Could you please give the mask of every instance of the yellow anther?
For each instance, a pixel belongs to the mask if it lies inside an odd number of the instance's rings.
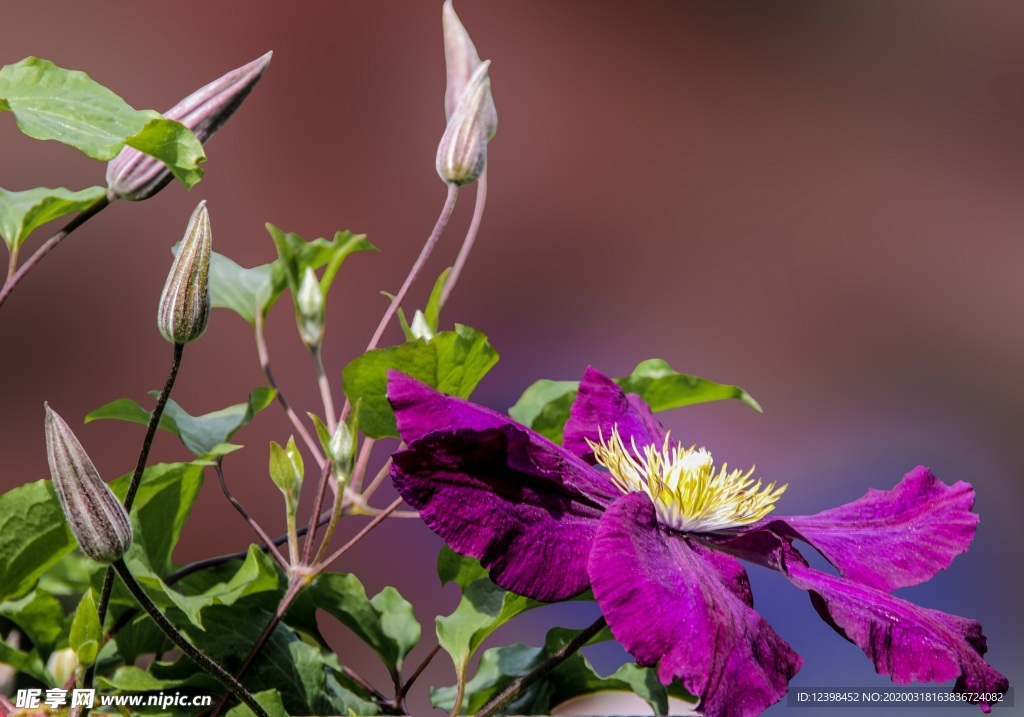
[[[788,486],[776,487],[775,481],[763,488],[761,480],[751,478],[753,471],[728,470],[725,463],[716,473],[710,453],[703,448],[686,448],[679,444],[672,444],[667,434],[663,446],[647,445],[640,449],[632,439],[630,449],[626,447],[616,425],[607,441],[600,434],[598,442],[587,440],[599,464],[608,469],[613,482],[623,493],[644,492],[653,500],[660,521],[667,526],[680,531],[697,533],[719,531],[756,522],[772,511],[775,503]]]

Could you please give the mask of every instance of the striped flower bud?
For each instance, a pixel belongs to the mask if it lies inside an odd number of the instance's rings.
[[[102,480],[84,449],[64,420],[47,406],[45,422],[46,442],[49,466],[54,487],[71,530],[83,552],[89,557],[102,563],[111,563],[122,557],[132,543],[132,531],[128,515],[122,504]]]
[[[158,310],[158,327],[164,338],[173,343],[184,344],[198,339],[205,331],[210,311],[210,303],[208,279],[212,238],[209,218],[204,199],[194,210],[163,290]]]
[[[312,268],[307,266],[296,299],[297,319],[298,327],[301,338],[306,345],[311,347],[319,344],[324,335],[325,317],[325,298],[318,279]]]
[[[268,52],[261,57],[228,73],[198,90],[164,113],[165,118],[179,121],[191,130],[203,145],[217,132],[240,106],[261,78],[271,59],[272,53]],[[109,191],[115,196],[132,201],[144,200],[154,195],[171,181],[172,176],[162,162],[126,145],[117,156],[109,162],[106,175]]]
[[[484,61],[473,73],[446,128],[438,147],[436,161],[437,172],[446,183],[462,186],[476,181],[486,164],[488,138],[487,133],[488,105],[487,99],[490,94],[490,83],[488,75],[489,61]]]
[[[471,77],[481,64],[481,60],[469,35],[454,9],[452,0],[446,0],[443,7],[442,16],[447,82],[445,97],[445,112],[446,120],[450,120]],[[487,136],[490,140],[495,134],[497,126],[497,116],[492,95],[488,93],[487,100],[488,106]]]

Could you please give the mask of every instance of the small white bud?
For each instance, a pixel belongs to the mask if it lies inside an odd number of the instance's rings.
[[[318,279],[312,268],[307,266],[296,299],[298,329],[303,342],[308,346],[318,345],[323,338],[325,325],[325,298]]]

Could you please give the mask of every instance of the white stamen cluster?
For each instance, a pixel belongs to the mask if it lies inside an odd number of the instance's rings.
[[[663,446],[647,445],[640,450],[633,439],[629,450],[615,426],[608,440],[599,434],[599,442],[587,441],[594,452],[597,462],[609,470],[613,482],[623,493],[644,492],[650,497],[655,506],[659,522],[673,529],[684,532],[703,533],[724,530],[758,521],[774,509],[774,504],[788,486],[777,487],[774,481],[762,489],[761,479],[751,480],[752,471],[728,470],[726,463],[716,472],[711,455],[706,449],[693,447],[688,449],[677,443],[672,444],[667,434]]]

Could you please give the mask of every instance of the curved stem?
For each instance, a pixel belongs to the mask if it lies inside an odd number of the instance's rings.
[[[444,231],[454,209],[460,188],[454,184],[449,184],[446,198],[439,216],[421,251],[398,293],[395,295],[384,314],[364,352],[369,352],[377,347],[387,327],[396,314],[398,309]],[[351,403],[346,400],[339,420],[345,420],[351,408]]]
[[[250,692],[234,677],[222,667],[207,656],[172,625],[152,602],[130,572],[123,559],[118,559],[112,565],[128,589],[164,633],[189,657],[219,681],[241,701],[245,703],[258,717],[270,717]]]
[[[391,459],[390,456],[388,459],[362,494],[362,498],[364,502],[368,502],[386,477],[390,475]],[[403,442],[402,446],[406,445]]]
[[[314,440],[289,404],[274,377],[271,369],[268,351],[263,329],[263,319],[262,312],[257,312],[255,320],[255,335],[260,363],[265,376],[271,388],[275,391],[277,400],[285,411],[294,428],[310,452],[314,456],[318,466],[322,469],[328,461],[321,451],[318,443]]]
[[[7,298],[17,285],[24,277],[43,257],[57,246],[72,232],[110,204],[111,200],[108,196],[104,196],[78,214],[56,233],[45,242],[23,263],[21,267],[12,273],[9,271],[6,281],[0,291],[0,307],[2,307]]]
[[[303,550],[303,559],[308,565],[312,552],[312,548],[316,533],[315,519],[320,512],[326,492],[329,476],[332,470],[332,466],[330,461],[322,467],[309,525]],[[336,513],[340,513],[341,505],[344,501],[345,492],[341,489],[335,496],[334,508],[332,512],[332,522]]]
[[[252,518],[241,504],[233,495],[227,485],[222,466],[222,459],[218,458],[215,463],[215,468],[222,491],[226,497],[244,519],[253,529],[285,571],[288,570],[289,564],[277,548],[275,543],[256,521]]]
[[[437,654],[441,651],[440,643],[432,649],[402,686],[396,695],[393,702],[393,706],[397,708],[402,707],[406,696],[413,685],[418,678]]]
[[[184,344],[175,343],[173,350],[172,366],[164,387],[157,400],[156,405],[150,419],[139,456],[124,502],[125,509],[130,512],[136,493],[141,482],[148,456],[158,427],[171,391],[173,387],[183,354]]]
[[[404,501],[400,496],[392,503],[378,514],[351,539],[334,553],[326,559],[312,567],[314,576],[321,573],[331,564],[339,558],[384,520]]]
[[[467,233],[448,278],[442,291],[440,303],[442,307],[445,305],[464,267],[479,230],[486,202],[487,190],[487,171],[486,166],[477,181],[477,193],[474,208],[474,212]]]
[[[319,343],[310,349],[314,363],[315,371],[317,376],[318,384],[325,413],[325,418],[328,431],[332,436],[337,425],[335,411],[331,392],[330,383],[325,371],[322,359],[322,344]]]
[[[489,717],[504,705],[519,695],[526,689],[569,657],[583,647],[607,625],[603,616],[583,630],[573,639],[553,654],[539,666],[528,674],[516,680],[488,702],[476,713],[476,717]]]

